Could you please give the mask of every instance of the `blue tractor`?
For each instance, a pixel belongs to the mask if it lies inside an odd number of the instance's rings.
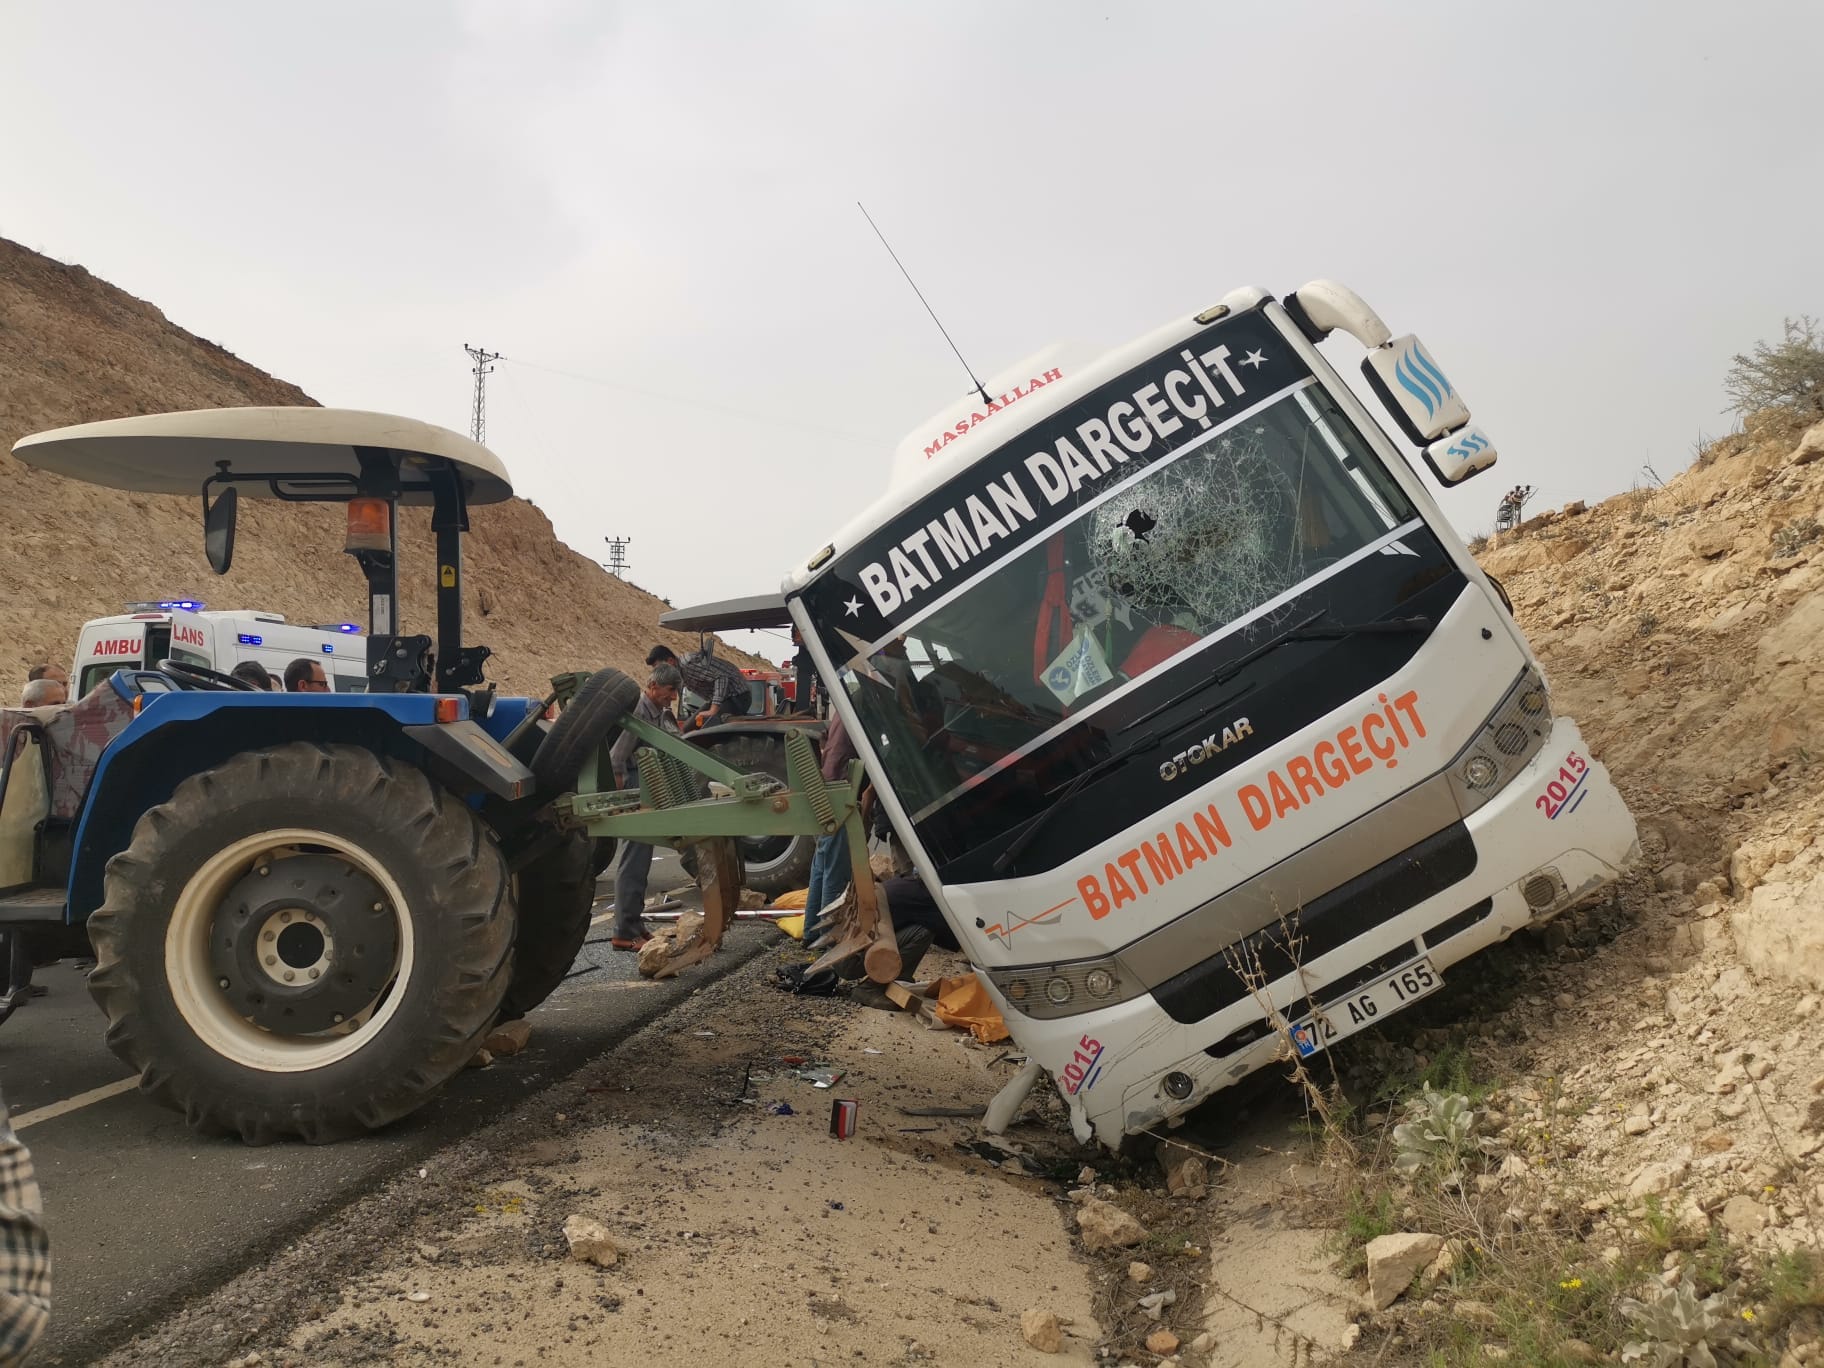
[[[570,681],[575,693],[555,723],[544,720],[549,700],[497,696],[482,680],[487,647],[462,645],[462,539],[471,506],[510,498],[508,472],[489,449],[445,429],[387,415],[314,408],[253,408],[149,415],[60,429],[21,439],[13,453],[25,463],[77,479],[134,491],[202,495],[206,554],[218,575],[230,568],[239,498],[345,504],[347,547],[366,577],[370,611],[365,692],[274,694],[182,659],[117,673],[63,708],[0,710],[0,1019],[23,999],[32,963],[92,955],[91,992],[107,1016],[107,1043],[140,1077],[140,1088],[206,1133],[326,1142],[380,1127],[414,1110],[468,1061],[496,1022],[525,1014],[561,982],[587,933],[594,896],[591,837],[552,802],[568,792],[638,696],[635,683],[611,669]],[[398,508],[428,504],[436,552],[436,636],[407,634],[398,621]]]

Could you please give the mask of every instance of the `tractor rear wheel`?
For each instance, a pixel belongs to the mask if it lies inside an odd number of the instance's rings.
[[[568,975],[587,936],[595,902],[596,878],[593,866],[598,843],[582,832],[572,832],[554,849],[521,870],[518,877],[518,924],[511,980],[499,1012],[503,1021],[522,1017],[549,997]]]
[[[812,834],[785,836],[738,837],[737,845],[745,871],[744,885],[770,897],[807,886],[818,837]],[[778,736],[735,736],[713,747],[711,753],[727,766],[746,774],[765,773],[785,782],[787,771],[784,743]]]
[[[511,974],[515,916],[510,876],[495,841],[467,806],[409,765],[353,746],[293,743],[240,754],[181,783],[170,799],[140,817],[128,848],[107,863],[102,905],[87,922],[98,962],[88,985],[109,1019],[107,1044],[140,1075],[140,1088],[206,1133],[234,1133],[255,1145],[291,1135],[323,1143],[379,1128],[419,1107],[469,1060],[498,1011]]]

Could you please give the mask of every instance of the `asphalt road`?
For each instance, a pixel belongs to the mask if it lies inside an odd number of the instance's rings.
[[[534,1033],[527,1051],[485,1069],[464,1071],[428,1106],[377,1136],[320,1148],[290,1142],[258,1148],[195,1136],[177,1115],[140,1096],[102,1040],[102,1018],[77,971],[65,963],[38,971],[50,993],[24,1007],[0,1031],[0,1077],[9,1110],[33,1154],[46,1202],[55,1259],[53,1320],[36,1363],[84,1363],[200,1289],[215,1285],[403,1167],[506,1113],[515,1103],[564,1076],[775,941],[777,933],[756,924],[737,924],[714,960],[674,979],[656,983],[638,978],[634,956],[609,949],[605,920],[593,929],[571,980],[530,1017]],[[661,851],[653,866],[652,891],[695,891],[669,851]]]

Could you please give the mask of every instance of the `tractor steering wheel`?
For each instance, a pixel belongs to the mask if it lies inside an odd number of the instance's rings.
[[[196,690],[217,691],[231,690],[238,691],[257,691],[253,685],[234,676],[205,667],[166,658],[157,662],[156,670],[170,676],[183,687]]]

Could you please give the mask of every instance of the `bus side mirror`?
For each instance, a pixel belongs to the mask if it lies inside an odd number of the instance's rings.
[[[205,554],[212,569],[217,575],[226,575],[232,563],[238,494],[236,487],[228,486],[205,508],[204,529]]]
[[[1424,458],[1438,480],[1446,486],[1455,486],[1496,463],[1498,453],[1492,442],[1479,426],[1467,425],[1428,445],[1423,452]]]
[[[1466,404],[1417,338],[1409,333],[1369,352],[1361,367],[1371,389],[1415,445],[1424,447],[1467,423],[1471,416]]]

